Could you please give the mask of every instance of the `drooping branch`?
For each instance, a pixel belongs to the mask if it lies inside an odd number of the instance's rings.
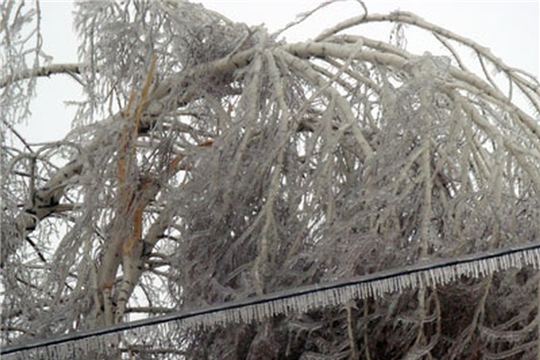
[[[199,96],[194,86],[202,78],[223,77],[228,73],[244,66],[249,62],[254,52],[253,50],[247,50],[230,57],[187,69],[165,81],[148,95],[148,99],[140,108],[141,116],[137,129],[138,133],[153,126],[157,115],[173,110],[184,105]],[[74,176],[84,172],[84,166],[92,163],[90,158],[77,158],[71,161],[54,176],[49,181],[42,189],[37,189],[36,197],[37,202],[29,201],[23,210],[18,221],[20,232],[30,232],[34,230],[37,222],[52,214],[55,208],[49,204],[58,204],[63,195],[66,183],[70,181]],[[107,133],[102,133],[85,149],[84,155],[90,157],[98,149],[106,145],[111,139]],[[118,114],[112,119],[106,119],[115,122],[120,121],[122,115]]]

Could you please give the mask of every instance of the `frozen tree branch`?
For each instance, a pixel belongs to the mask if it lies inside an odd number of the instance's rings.
[[[4,124],[16,125],[37,77],[60,73],[76,74],[86,96],[80,103],[72,131],[59,143],[13,147],[2,142],[3,199],[1,276],[3,281],[2,354],[16,359],[28,356],[79,357],[78,348],[89,357],[158,356],[166,359],[226,357],[230,354],[249,359],[263,356],[297,359],[313,356],[340,358],[473,358],[481,354],[532,357],[538,348],[538,284],[540,216],[540,138],[538,81],[505,65],[482,46],[407,13],[363,14],[325,31],[316,40],[287,45],[261,27],[249,28],[187,1],[150,2],[138,1],[79,3],[76,18],[81,44],[81,64],[12,67],[0,76],[9,112]],[[444,47],[440,53],[411,54],[405,50],[406,27],[395,30],[397,45],[359,35],[350,28],[377,22],[411,25],[434,36]],[[471,73],[463,48],[473,53],[481,66],[479,73]],[[23,18],[12,15],[7,32],[20,31]],[[135,312],[148,318],[133,322]],[[504,85],[492,70],[502,71]],[[311,12],[299,20],[309,22]],[[532,106],[524,110],[521,100]]]
[[[32,78],[47,77],[57,74],[65,74],[69,75],[76,74],[80,74],[82,65],[78,64],[54,64],[46,66],[36,68],[38,69],[27,70],[20,74],[15,75],[9,78],[5,78],[0,80],[0,88],[4,88],[12,83]]]

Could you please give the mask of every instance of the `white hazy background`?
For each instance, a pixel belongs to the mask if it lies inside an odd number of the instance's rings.
[[[370,13],[386,13],[397,10],[413,12],[430,22],[473,40],[486,47],[509,66],[525,70],[538,78],[540,62],[540,1],[534,1],[451,1],[364,1]],[[81,96],[80,85],[68,76],[57,75],[49,78],[39,78],[37,88],[37,96],[31,105],[32,117],[27,121],[17,126],[17,130],[32,144],[60,140],[69,132],[76,108],[67,106],[66,101],[78,100]],[[220,1],[200,1],[206,7],[220,13],[237,22],[243,22],[251,26],[264,24],[270,32],[275,32],[296,19],[296,15],[314,8],[322,1],[308,0],[270,1],[254,0]],[[77,42],[72,23],[73,1],[53,1],[41,0],[43,51],[53,57],[53,63],[77,63]],[[324,30],[344,20],[363,13],[360,3],[350,0],[333,4],[310,17],[307,21],[283,34],[287,42],[296,42],[314,38]],[[410,26],[405,29],[408,51],[420,55],[427,51],[437,55],[443,46],[428,37],[417,39],[417,33]],[[357,29],[362,35],[388,41],[390,34],[391,24],[362,26]],[[465,60],[473,61],[473,53],[470,58]]]

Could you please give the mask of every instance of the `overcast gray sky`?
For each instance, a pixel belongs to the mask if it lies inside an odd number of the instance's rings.
[[[538,1],[479,1],[475,2],[467,1],[365,1],[370,13],[383,13],[395,10],[411,11],[431,22],[445,27],[454,32],[474,40],[491,49],[492,53],[511,66],[523,69],[538,77],[540,64],[540,7]],[[37,96],[31,108],[34,115],[27,125],[18,128],[31,142],[60,140],[69,131],[74,109],[66,108],[64,101],[75,100],[80,92],[79,85],[67,76],[57,76],[38,80]],[[295,19],[296,14],[311,9],[321,1],[299,0],[276,1],[248,0],[225,1],[211,0],[201,2],[207,7],[217,11],[235,21],[255,25],[264,23],[271,32],[281,28]],[[42,28],[45,52],[53,56],[55,63],[76,62],[77,45],[71,21],[72,1],[47,1],[41,0]],[[362,14],[361,6],[355,0],[334,4],[301,26],[285,34],[286,39],[291,42],[313,38],[325,29],[347,18]],[[410,39],[406,50],[421,54],[427,49],[435,55],[441,46],[434,43]],[[389,34],[388,27],[375,27],[370,29],[360,28],[361,33],[369,37],[375,36],[387,41]]]

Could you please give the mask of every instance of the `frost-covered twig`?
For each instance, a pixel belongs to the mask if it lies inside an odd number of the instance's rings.
[[[36,69],[25,70],[24,72],[10,77],[8,78],[0,79],[0,88],[3,88],[13,83],[23,80],[36,78],[43,77],[49,77],[56,74],[65,74],[69,75],[74,74],[80,74],[81,70],[84,66],[80,64],[50,64],[52,65],[43,66]]]

